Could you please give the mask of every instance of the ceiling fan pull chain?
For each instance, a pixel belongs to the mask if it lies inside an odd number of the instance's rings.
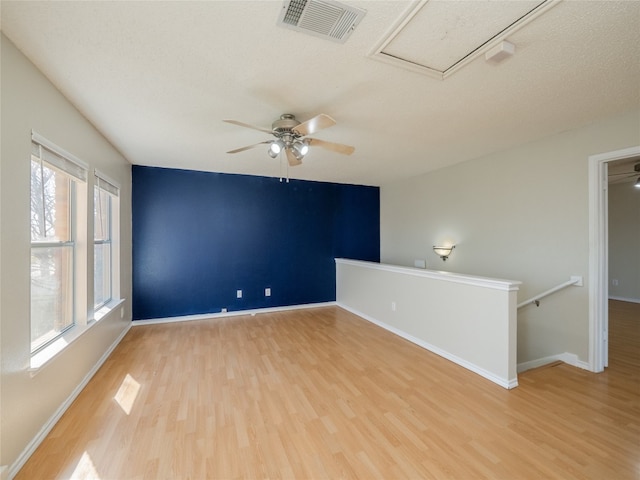
[[[286,163],[286,183],[289,183],[289,170],[290,166],[288,160]]]

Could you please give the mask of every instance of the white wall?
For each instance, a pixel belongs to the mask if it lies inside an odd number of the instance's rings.
[[[517,315],[516,311],[518,282],[389,265],[341,259],[336,259],[336,298],[340,306],[480,375],[506,388],[517,387],[516,344]]]
[[[570,287],[543,300],[540,307],[526,306],[518,312],[518,364],[565,353],[576,355],[580,362],[588,362],[588,155],[640,145],[640,112],[634,111],[601,122],[410,179],[381,186],[381,262],[412,266],[415,259],[427,259],[428,267],[483,276],[515,279],[523,282],[518,295],[519,302],[568,280],[571,275],[584,276],[585,287]],[[458,246],[444,264],[432,251],[432,245],[451,241]],[[424,155],[429,155],[427,144]]]
[[[131,166],[15,47],[5,36],[1,40],[1,112],[2,122],[0,214],[1,221],[0,242],[2,247],[0,259],[0,283],[2,295],[0,310],[2,374],[1,381],[1,464],[4,468],[3,477],[22,458],[32,442],[106,352],[131,323]],[[124,320],[119,314],[104,318],[34,375],[29,372],[30,354],[29,290],[30,285],[30,146],[32,129],[115,180],[121,185],[121,280],[120,289],[125,309]],[[86,261],[93,265],[93,249],[89,246]],[[85,280],[92,285],[92,277]]]
[[[635,178],[633,182],[610,185],[608,194],[609,212],[609,297],[629,301],[640,302],[640,189],[634,188]],[[614,285],[614,280],[618,280],[618,285]]]

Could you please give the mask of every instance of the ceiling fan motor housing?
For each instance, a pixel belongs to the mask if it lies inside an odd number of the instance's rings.
[[[280,118],[272,123],[272,127],[273,131],[279,134],[283,134],[287,133],[296,134],[291,130],[300,124],[300,122],[296,120],[294,115],[290,114],[284,114],[280,116]]]

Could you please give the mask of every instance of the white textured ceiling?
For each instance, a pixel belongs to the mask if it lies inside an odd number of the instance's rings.
[[[608,163],[608,184],[635,183],[640,177],[640,172],[634,170],[635,165],[640,163],[640,157],[636,157]]]
[[[262,147],[229,156],[225,151],[270,139],[267,134],[221,122],[230,118],[266,128],[283,113],[294,113],[301,121],[323,112],[335,118],[338,124],[313,136],[324,140],[354,145],[357,151],[349,157],[314,148],[301,165],[290,170],[291,178],[379,185],[471,159],[586,124],[640,106],[640,1],[562,1],[507,38],[517,47],[515,55],[496,66],[479,57],[443,81],[373,60],[368,55],[416,3],[407,1],[344,1],[368,11],[365,17],[344,45],[276,26],[282,1],[83,2],[1,1],[2,31],[133,164],[271,176],[280,176],[279,161],[270,158]],[[450,2],[444,2],[434,10],[446,12]],[[442,48],[459,48],[454,38]],[[418,57],[424,45],[414,41]],[[480,12],[475,0],[466,4]],[[452,11],[459,10],[462,2],[454,2]],[[500,9],[501,1],[490,2]]]
[[[418,2],[415,10],[400,26],[399,30],[392,33],[392,37],[382,50],[383,54],[443,73],[465,58],[500,32],[502,32],[540,5],[545,4],[552,7],[555,2],[538,0],[521,0],[508,2],[478,1],[473,2],[449,1],[436,1]]]

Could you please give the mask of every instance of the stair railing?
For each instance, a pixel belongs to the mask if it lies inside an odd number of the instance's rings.
[[[556,292],[565,288],[573,285],[578,286],[583,286],[583,276],[571,276],[569,281],[565,282],[554,287],[533,297],[518,304],[517,307],[519,309],[523,307],[532,303],[536,305],[536,307],[540,305],[540,299],[541,299]]]

